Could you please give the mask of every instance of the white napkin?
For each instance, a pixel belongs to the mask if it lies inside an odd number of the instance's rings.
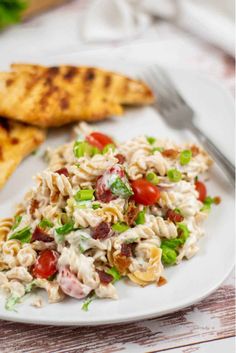
[[[90,42],[95,42],[125,40],[136,36],[145,31],[152,22],[154,17],[159,17],[173,21],[181,27],[198,35],[204,39],[218,46],[230,54],[234,56],[234,26],[233,19],[229,16],[227,16],[224,10],[224,5],[226,6],[235,0],[225,0],[220,2],[209,0],[202,1],[196,0],[93,0],[87,10],[82,28],[82,36],[85,41]],[[216,6],[221,3],[221,7]]]

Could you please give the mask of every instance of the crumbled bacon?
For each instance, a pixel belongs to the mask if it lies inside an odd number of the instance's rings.
[[[68,172],[67,168],[63,167],[65,168],[58,169],[58,170],[54,172],[59,174],[62,175],[62,174],[65,175],[67,178],[69,176],[69,172]]]
[[[30,204],[30,208],[29,211],[32,216],[37,208],[38,210],[39,205],[39,201],[35,200],[37,199],[32,199]]]
[[[124,158],[126,157],[121,154],[116,154],[115,157],[116,158],[118,159],[119,164],[123,164],[124,163],[126,159]]]
[[[121,274],[125,274],[126,271],[131,263],[131,261],[130,257],[127,257],[123,255],[121,253],[113,257],[114,264],[117,269]]]
[[[166,214],[166,218],[175,223],[180,222],[182,222],[184,219],[184,217],[180,214],[174,211],[175,210],[168,209]]]
[[[194,157],[198,154],[200,153],[198,152],[200,152],[198,147],[194,145],[193,146],[192,145],[190,149],[192,153],[193,158]]]
[[[163,277],[161,275],[157,283],[158,286],[162,286],[166,284],[167,282],[167,280]]]
[[[121,246],[121,253],[120,251],[121,255],[122,255],[126,257],[131,257],[132,255],[132,249],[131,244],[129,244],[123,243]]]
[[[135,202],[131,201],[133,202],[129,202],[127,210],[124,216],[124,221],[130,226],[134,224],[135,220],[136,219],[139,212],[139,208],[135,205]]]
[[[163,151],[162,154],[164,157],[171,158],[177,158],[177,157],[179,153],[177,150],[171,149],[167,149]]]
[[[99,225],[92,229],[92,237],[95,239],[104,239],[108,238],[111,234],[112,233],[111,228],[109,224],[105,222],[101,222]]]
[[[113,279],[112,275],[106,273],[106,272],[99,270],[97,270],[97,271],[99,275],[100,281],[101,283],[106,285],[113,281]]]
[[[53,241],[53,238],[47,233],[42,229],[40,227],[36,227],[32,235],[31,242],[33,242],[37,240],[38,241],[49,242]]]
[[[221,198],[219,196],[215,196],[217,197],[214,197],[214,202],[217,206],[218,205],[221,203]]]

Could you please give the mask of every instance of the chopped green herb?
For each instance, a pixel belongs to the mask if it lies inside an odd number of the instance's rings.
[[[157,150],[159,152],[163,152],[164,150],[164,148],[162,147],[154,147],[152,150],[152,154],[154,154]]]
[[[11,234],[9,238],[11,241],[11,239],[15,239],[19,240],[23,243],[29,243],[31,239],[31,229],[28,225],[20,230]]]
[[[135,221],[135,222],[137,225],[140,224],[144,224],[145,222],[145,210],[139,212]]]
[[[42,219],[38,225],[40,228],[44,229],[48,228],[52,228],[53,227],[53,223],[51,222],[47,219]]]
[[[5,305],[5,309],[9,311],[16,311],[15,309],[16,303],[17,305],[20,301],[21,297],[18,296],[14,294],[10,296],[9,296],[6,301]]]
[[[117,270],[115,266],[113,266],[113,267],[106,270],[105,272],[113,277],[113,283],[120,280],[122,276],[121,275],[118,270]]]
[[[157,138],[152,137],[148,137],[148,135],[146,138],[149,144],[151,144],[151,145],[155,143],[156,139]]]
[[[129,184],[128,183],[124,183],[118,176],[115,181],[111,184],[110,188],[112,193],[116,195],[121,197],[126,198],[131,197],[129,196],[133,195],[133,192]]]
[[[165,265],[174,265],[176,262],[177,256],[177,252],[173,249],[164,245],[161,245],[162,251],[162,260]]]
[[[100,208],[102,206],[98,203],[94,203],[93,205],[92,203],[92,208],[95,210]]]
[[[182,176],[181,172],[176,169],[171,169],[167,171],[167,175],[170,181],[175,182],[177,182],[181,180]]]
[[[18,215],[16,216],[15,217],[14,224],[12,226],[11,230],[15,230],[19,225],[22,219],[22,216]]]
[[[94,294],[90,296],[85,299],[81,308],[82,310],[87,312],[90,304],[96,297]]]
[[[112,228],[113,230],[119,232],[117,233],[121,233],[129,229],[130,228],[126,223],[120,222],[118,222],[114,224],[113,223]]]
[[[70,221],[72,222],[67,223],[60,227],[56,229],[56,231],[58,235],[65,235],[71,232],[74,228],[74,222]]]
[[[30,282],[31,283],[26,284],[25,289],[25,293],[28,293],[32,291],[33,287],[37,285],[37,281],[36,283],[37,280],[34,280]]]
[[[189,163],[192,157],[192,151],[190,150],[183,150],[180,154],[180,163],[181,165],[185,165]]]
[[[153,172],[149,172],[146,176],[146,179],[152,183],[152,184],[157,185],[159,183],[159,179],[157,175]]]
[[[175,208],[174,211],[176,213],[180,214],[181,215],[182,214],[180,209],[179,208]]]
[[[108,144],[103,148],[102,153],[102,154],[106,154],[109,150],[114,151],[115,149],[115,145],[113,144]]]
[[[91,200],[93,199],[93,195],[95,190],[91,189],[87,189],[85,190],[80,190],[76,193],[74,197],[76,201],[86,201]]]

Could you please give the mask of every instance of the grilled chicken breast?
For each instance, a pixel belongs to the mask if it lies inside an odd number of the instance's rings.
[[[150,89],[141,81],[133,80],[119,74],[91,67],[75,67],[71,66],[45,67],[36,65],[20,64],[13,64],[10,72],[4,72],[0,73],[0,115],[9,118],[25,122],[42,127],[59,126],[72,122],[83,120],[91,121],[103,119],[112,115],[120,115],[124,112],[122,105],[127,105],[148,104],[154,102],[154,97]]]
[[[28,126],[24,124],[12,121],[0,117],[0,190],[22,160],[25,157],[32,152],[44,141],[45,135],[45,131],[37,127]]]

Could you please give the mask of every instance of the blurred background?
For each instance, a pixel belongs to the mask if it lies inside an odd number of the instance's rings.
[[[234,86],[235,36],[234,25],[235,17],[234,0],[0,0],[0,67],[4,68],[14,61],[31,61],[35,58],[78,52],[84,53],[88,52],[108,55],[112,53],[120,57],[137,61],[153,61],[166,65],[177,66],[204,72],[220,80],[232,90]]]

